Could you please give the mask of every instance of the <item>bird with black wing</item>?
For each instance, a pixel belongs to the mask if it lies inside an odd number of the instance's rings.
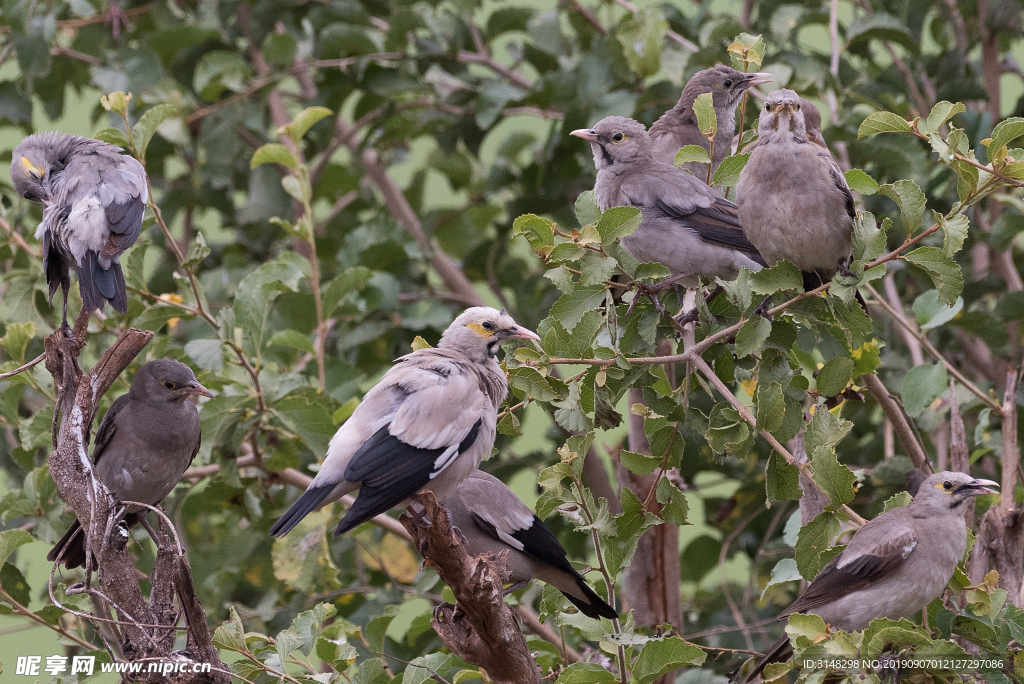
[[[84,309],[88,311],[101,310],[107,301],[118,313],[127,311],[127,292],[119,257],[138,239],[148,198],[147,177],[142,164],[132,157],[122,154],[119,148],[102,141],[54,132],[29,135],[13,150],[11,173],[15,190],[24,198],[44,204],[43,217],[35,236],[41,240],[45,274],[51,301],[59,285],[63,292],[62,330],[70,331],[67,319],[67,298],[70,287],[70,269],[76,270]]]
[[[999,485],[991,480],[976,479],[965,473],[945,471],[933,474],[923,481],[911,504],[884,512],[856,532],[847,545],[812,581],[805,592],[779,616],[785,617],[795,613],[817,614],[833,628],[851,632],[865,629],[874,618],[887,618],[897,620],[918,613],[943,591],[966,552],[967,538],[964,503],[972,497],[996,492],[988,488]],[[756,665],[747,678],[747,682],[754,681],[769,663],[787,660],[793,652],[788,636],[783,635]]]
[[[97,431],[93,452],[93,467],[96,475],[118,500],[156,505],[172,491],[200,448],[201,440],[200,417],[196,406],[189,398],[195,396],[213,397],[212,393],[198,382],[189,366],[172,359],[157,359],[144,365],[136,372],[129,391],[116,399],[105,414]],[[85,538],[78,519],[46,557],[51,561],[60,561],[70,568],[84,566],[86,561]],[[124,521],[129,527],[144,520],[147,510],[140,506],[129,506]]]
[[[337,536],[400,504],[421,489],[430,489],[439,499],[471,473],[492,450],[496,434],[497,410],[507,395],[507,379],[495,356],[503,342],[513,338],[539,340],[538,335],[516,324],[508,314],[489,307],[471,307],[455,319],[444,332],[437,347],[421,349],[399,358],[331,439],[326,456],[310,486],[271,528],[271,536],[284,536],[312,511],[359,488],[356,501],[337,525]]]

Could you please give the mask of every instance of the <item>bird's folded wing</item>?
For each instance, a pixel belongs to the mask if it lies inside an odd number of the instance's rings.
[[[886,578],[900,568],[917,546],[919,536],[908,522],[890,518],[883,524],[860,530],[848,547],[829,563],[811,583],[808,588],[782,615],[808,611],[869,587]]]
[[[494,516],[490,510],[478,508],[471,510],[470,514],[476,526],[489,536],[523,552],[528,556],[555,568],[575,576],[580,576],[568,560],[564,549],[550,530],[537,516],[531,513],[528,524],[521,524],[518,520],[510,526],[508,517]]]
[[[837,189],[844,197],[845,209],[850,218],[855,218],[855,206],[853,197],[843,173],[837,162],[833,159],[826,149],[817,153],[827,165],[830,176]]]
[[[763,265],[766,265],[755,246],[749,241],[740,227],[736,205],[722,198],[716,198],[709,207],[697,206],[688,214],[682,213],[678,207],[659,200],[655,207],[665,215],[683,223],[697,234],[705,242],[744,252]]]
[[[98,463],[104,451],[110,443],[117,429],[118,415],[127,407],[130,400],[127,392],[116,399],[104,415],[99,428],[96,434],[93,451],[93,464]]]

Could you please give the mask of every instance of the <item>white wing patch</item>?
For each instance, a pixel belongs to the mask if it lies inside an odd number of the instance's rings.
[[[916,538],[907,545],[903,547],[902,556],[905,560],[916,547],[918,543]]]
[[[76,202],[68,218],[67,244],[76,261],[80,266],[85,253],[90,250],[99,253],[102,249],[109,234],[109,229],[105,209],[101,206],[100,201],[94,194]]]
[[[459,444],[454,444],[446,449],[435,461],[433,469],[430,475],[430,479],[434,479],[438,475],[449,465],[450,465],[459,454]]]

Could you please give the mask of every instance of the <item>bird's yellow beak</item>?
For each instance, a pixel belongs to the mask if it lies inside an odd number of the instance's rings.
[[[40,169],[33,164],[26,156],[22,156],[21,161],[22,164],[31,175],[41,178],[45,175],[45,169]]]
[[[599,136],[594,129],[577,129],[570,132],[571,136],[577,137],[591,142],[595,142],[599,140]]]

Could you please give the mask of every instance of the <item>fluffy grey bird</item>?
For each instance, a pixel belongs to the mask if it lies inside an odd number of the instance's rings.
[[[146,175],[142,165],[134,158],[121,154],[120,148],[98,140],[53,132],[34,134],[24,139],[12,153],[11,174],[15,190],[28,200],[44,203],[43,218],[36,231],[36,237],[41,240],[45,274],[51,301],[58,285],[62,288],[64,301],[62,327],[67,331],[67,298],[70,285],[70,267],[78,273],[80,293],[86,310],[101,310],[106,301],[118,312],[127,311],[127,293],[118,257],[138,239],[148,196]]]
[[[822,132],[822,120],[820,112],[815,104],[805,98],[800,98],[799,103],[799,108],[804,117],[806,136],[810,141],[827,151],[831,154],[825,141]],[[758,145],[756,140],[744,149],[745,152],[751,152]]]
[[[559,589],[583,614],[593,618],[616,618],[618,613],[587,585],[585,579],[569,562],[564,549],[550,530],[507,486],[494,476],[476,469],[440,502],[450,511],[452,523],[463,533],[467,550],[472,555],[508,551],[507,567],[510,583],[524,585],[532,579],[539,579]]]
[[[816,576],[807,589],[780,617],[796,613],[817,614],[833,628],[851,632],[865,629],[874,618],[900,619],[920,611],[942,592],[965,554],[967,539],[964,502],[971,497],[995,492],[988,488],[999,484],[989,480],[975,479],[965,473],[945,471],[933,474],[924,480],[910,505],[883,513],[856,532],[845,549]],[[786,660],[793,652],[788,637],[783,636],[758,663],[746,681],[754,681],[768,663]]]
[[[745,234],[770,266],[786,258],[803,272],[816,276],[820,282],[828,282],[837,271],[849,276],[848,265],[852,255],[852,228],[855,215],[853,198],[840,168],[828,151],[808,138],[805,115],[799,96],[791,90],[779,90],[768,94],[759,121],[759,140],[741,174],[738,188],[739,221]]]
[[[701,134],[693,107],[695,100],[704,93],[711,93],[718,126],[712,158],[712,176],[724,158],[730,154],[733,138],[736,132],[735,114],[737,105],[746,91],[751,87],[773,81],[770,73],[743,73],[722,64],[698,72],[691,77],[685,86],[676,105],[660,117],[651,127],[650,132],[655,159],[671,164],[680,148],[686,145],[699,145],[710,152],[710,142]],[[702,180],[707,179],[707,164],[692,162],[682,166]]]
[[[201,441],[200,417],[197,408],[188,398],[194,395],[213,397],[212,393],[200,384],[189,367],[173,359],[157,359],[142,366],[135,375],[129,391],[113,402],[101,421],[93,449],[93,465],[96,475],[119,501],[135,501],[155,505],[171,492],[198,452]],[[70,529],[48,554],[47,559],[54,562],[59,559],[70,568],[85,566],[85,540],[79,520],[75,520]],[[125,521],[129,527],[143,520],[148,509],[130,505]]]
[[[348,420],[341,426],[331,440],[325,459],[310,486],[269,531],[274,536],[283,536],[312,511],[358,488],[358,498],[339,523],[335,535],[341,534],[401,503],[420,489],[430,489],[439,499],[478,467],[482,459],[491,453],[496,433],[496,411],[507,395],[507,378],[495,358],[502,342],[511,338],[540,340],[535,333],[517,325],[511,317],[490,307],[472,307],[456,318],[443,334],[437,348],[420,349],[402,357],[366,395]]]
[[[617,206],[631,206],[641,209],[642,225],[631,235],[621,239],[622,246],[640,262],[658,262],[666,266],[676,278],[671,279],[687,287],[696,287],[699,276],[735,279],[741,266],[757,272],[765,265],[765,261],[744,234],[739,222],[736,205],[725,199],[700,179],[670,164],[653,159],[651,140],[644,126],[632,119],[612,115],[601,120],[594,128],[575,130],[570,134],[590,142],[598,172],[594,190],[595,200],[602,211]]]

